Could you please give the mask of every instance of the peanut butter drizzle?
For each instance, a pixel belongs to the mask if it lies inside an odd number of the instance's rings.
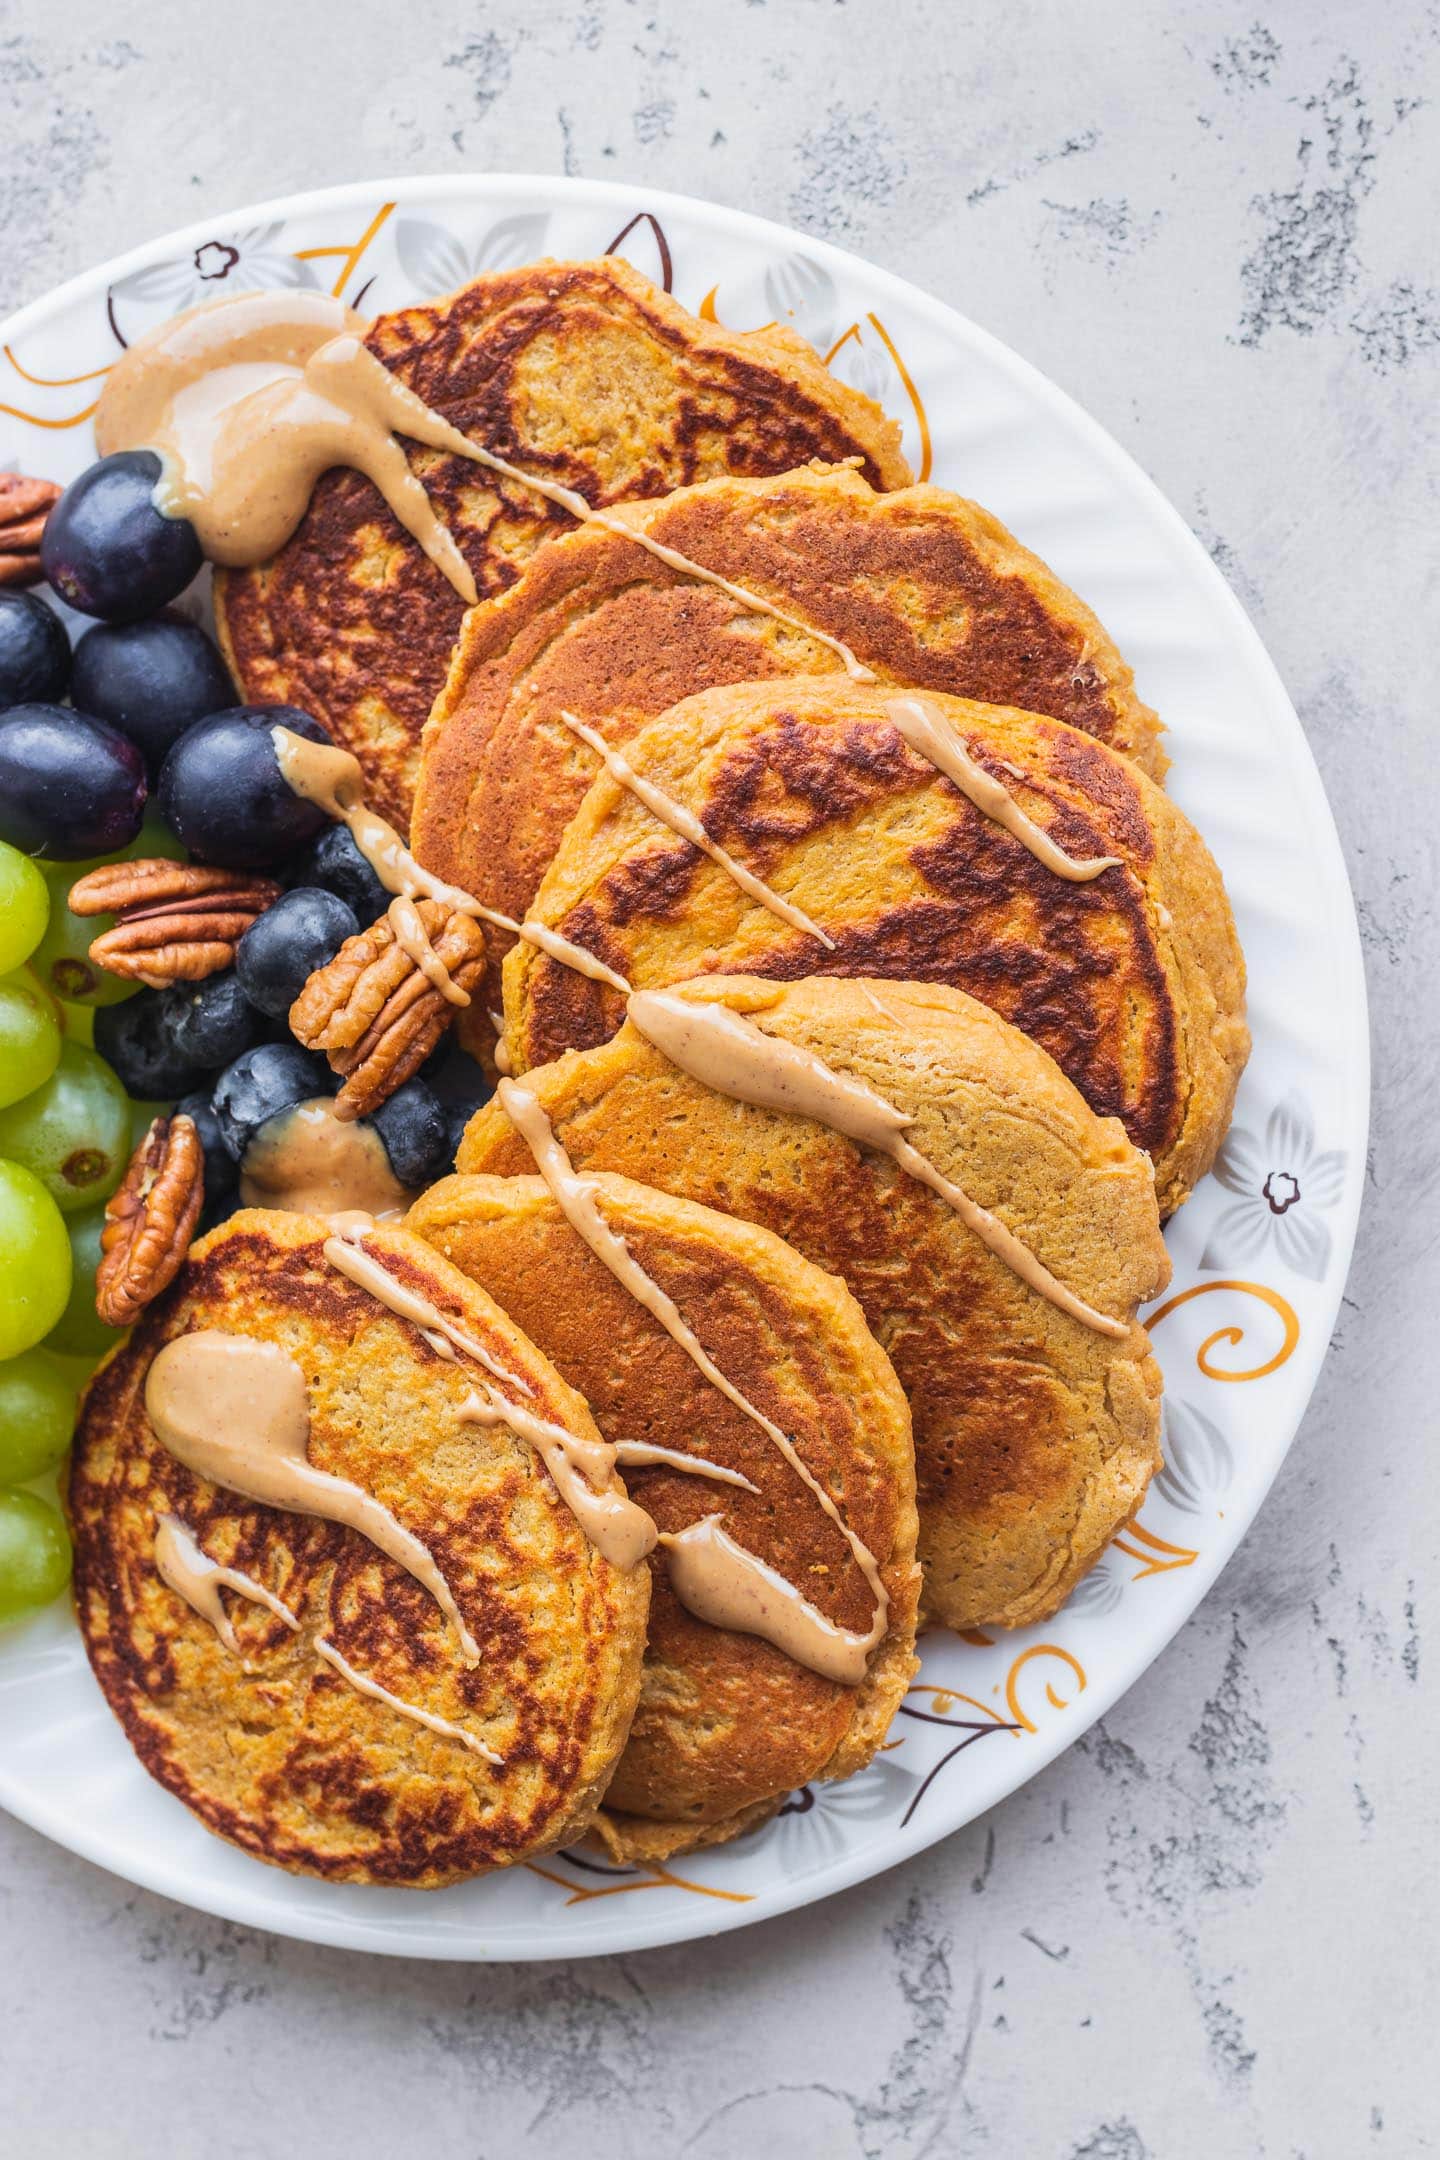
[[[901,1025],[897,1017],[874,993],[868,984],[861,981],[858,985],[863,996],[879,1017],[891,1026],[900,1027]]]
[[[513,1401],[482,1382],[480,1393],[472,1393],[459,1407],[458,1416],[469,1422],[506,1426],[538,1451],[562,1499],[593,1544],[616,1568],[632,1568],[653,1546],[656,1532],[650,1518],[619,1489],[605,1490],[614,1482],[615,1450],[604,1440],[589,1440]],[[398,1282],[382,1262],[362,1245],[363,1227],[356,1226],[343,1238],[328,1239],[323,1251],[328,1262],[397,1315],[416,1326],[428,1342],[444,1356],[458,1350],[509,1387],[534,1398],[531,1385],[499,1363],[485,1347],[422,1294]]]
[[[387,920],[397,943],[444,999],[458,1007],[469,1006],[470,994],[454,981],[433,945],[412,899],[403,894],[396,894],[387,911]]]
[[[365,805],[363,771],[356,757],[332,745],[313,742],[277,724],[270,731],[282,777],[295,794],[312,802],[346,826],[386,890],[411,902],[420,894],[460,913],[489,922],[526,940],[555,960],[628,995],[630,984],[593,954],[541,923],[515,920],[478,902],[473,896],[426,870],[407,848],[392,824]]]
[[[1121,865],[1121,859],[1113,856],[1073,859],[1018,805],[1005,786],[975,760],[956,728],[938,708],[921,697],[908,696],[887,699],[884,713],[908,746],[945,776],[983,813],[1018,839],[1042,865],[1067,882],[1090,882],[1108,868]]]
[[[197,1475],[263,1505],[329,1520],[355,1530],[410,1573],[433,1598],[457,1634],[465,1663],[479,1663],[478,1647],[432,1554],[378,1500],[350,1481],[316,1469],[307,1458],[310,1419],[305,1378],[296,1362],[278,1345],[238,1334],[203,1329],[168,1342],[153,1360],[145,1385],[145,1406],[153,1428],[168,1452]]]
[[[598,1473],[601,1452],[608,1458],[605,1478],[614,1470],[615,1456],[608,1443],[588,1442],[568,1430],[488,1391],[470,1396],[458,1411],[463,1420],[489,1426],[505,1425],[527,1441],[539,1454],[564,1502],[589,1540],[611,1565],[627,1572],[647,1556],[656,1542],[656,1528],[649,1515],[621,1491],[598,1489],[585,1472]]]
[[[707,856],[731,877],[741,891],[788,925],[817,940],[826,950],[835,951],[835,941],[799,907],[784,898],[709,836],[702,822],[684,805],[637,772],[626,757],[575,715],[563,709],[558,716],[564,725],[598,755],[614,780],[632,793],[655,818]]]
[[[668,1467],[682,1473],[699,1476],[755,1493],[759,1491],[752,1481],[739,1472],[702,1458],[654,1444],[621,1439],[614,1444],[616,1459],[621,1466],[645,1467],[650,1466]]]
[[[399,436],[470,458],[480,457],[475,445],[410,391],[364,344],[365,322],[339,301],[314,292],[287,291],[244,295],[192,308],[148,333],[115,362],[99,401],[94,430],[100,453],[150,448],[162,459],[155,503],[167,515],[190,520],[208,560],[237,567],[271,558],[298,528],[320,475],[335,466],[351,466],[372,480],[392,511],[469,606],[478,598],[473,575],[410,465]]]
[[[837,1683],[854,1686],[864,1681],[869,1656],[878,1638],[873,1629],[863,1636],[843,1630],[817,1610],[787,1578],[729,1536],[717,1515],[710,1515],[676,1533],[661,1533],[659,1541],[667,1550],[670,1581],[680,1602],[694,1615],[712,1625],[762,1637],[807,1668]]]
[[[913,1120],[859,1078],[836,1071],[808,1049],[762,1030],[753,1020],[720,1003],[700,1004],[660,990],[632,994],[626,1012],[640,1034],[680,1069],[720,1093],[760,1108],[807,1116],[854,1141],[888,1155],[897,1166],[941,1197],[990,1251],[1041,1297],[1093,1331],[1124,1340],[1130,1326],[1095,1309],[1062,1284],[995,1215],[975,1202],[903,1136]]]
[[[418,1724],[440,1736],[458,1741],[473,1753],[492,1765],[501,1766],[505,1759],[492,1750],[476,1735],[438,1714],[403,1700],[370,1676],[358,1671],[327,1639],[317,1638],[314,1644],[315,1652],[359,1693],[381,1703],[401,1716]]]
[[[369,477],[399,520],[470,606],[478,599],[472,572],[408,462],[400,437],[465,458],[641,548],[678,573],[717,588],[751,611],[763,613],[834,651],[854,681],[876,679],[845,643],[651,537],[616,513],[596,509],[577,490],[513,464],[471,439],[423,402],[363,343],[368,324],[339,301],[311,291],[248,294],[201,304],[160,325],[126,351],[110,372],[96,412],[96,440],[102,455],[125,449],[153,449],[163,461],[156,503],[166,514],[191,520],[208,560],[238,567],[270,558],[297,529],[320,475],[334,466],[350,466]]]
[[[847,643],[704,566],[639,529],[620,514],[592,509],[581,495],[553,483],[546,483],[490,458],[486,460],[571,511],[583,523],[595,524],[644,548],[655,558],[678,573],[717,588],[749,610],[763,614],[834,652],[851,680],[862,683],[875,682],[875,672],[861,662]]]
[[[157,1571],[165,1584],[211,1626],[226,1650],[238,1657],[242,1654],[219,1592],[226,1588],[253,1603],[264,1606],[295,1632],[301,1624],[291,1609],[273,1593],[244,1572],[215,1561],[205,1554],[187,1525],[172,1513],[159,1517],[152,1551]]]
[[[381,1138],[371,1125],[337,1118],[331,1098],[313,1098],[269,1121],[247,1148],[239,1184],[241,1200],[246,1205],[332,1218],[362,1213],[368,1221],[392,1219],[404,1213],[415,1196],[395,1179]]]
[[[890,1600],[874,1555],[847,1523],[832,1496],[810,1470],[786,1433],[744,1395],[715,1364],[671,1298],[635,1259],[624,1239],[607,1224],[600,1210],[595,1182],[576,1171],[533,1092],[512,1080],[501,1079],[496,1098],[533,1154],[541,1175],[573,1228],[627,1291],[656,1318],[705,1378],[769,1437],[845,1539],[876,1601],[875,1618],[865,1644],[872,1649],[884,1635]]]
[[[504,1366],[477,1339],[421,1293],[400,1282],[361,1241],[374,1222],[356,1219],[325,1243],[323,1250],[328,1263],[387,1307],[397,1317],[411,1322],[443,1357],[458,1350],[506,1384],[532,1397],[534,1390],[523,1377]]]
[[[184,1523],[171,1514],[159,1519],[154,1546],[155,1567],[164,1582],[211,1626],[227,1652],[241,1658],[239,1645],[219,1593],[223,1587],[269,1609],[293,1631],[298,1631],[301,1623],[288,1606],[248,1575],[208,1559]],[[494,1765],[504,1762],[476,1736],[438,1715],[403,1701],[370,1677],[359,1672],[326,1639],[316,1639],[313,1650],[359,1692],[377,1700],[444,1737],[454,1738]]]

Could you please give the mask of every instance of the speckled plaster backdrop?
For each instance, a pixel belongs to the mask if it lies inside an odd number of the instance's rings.
[[[373,174],[507,169],[627,177],[755,209],[868,253],[952,301],[1034,359],[1114,431],[1180,507],[1251,611],[1299,706],[1335,805],[1361,910],[1376,1047],[1371,1187],[1342,1327],[1315,1404],[1263,1516],[1207,1606],[1118,1711],[1016,1799],[910,1865],[819,1908],[725,1939],[628,1959],[507,1971],[373,1962],[260,1937],[135,1891],[0,1821],[0,2151],[5,2158],[361,2156],[750,2155],[1027,2160],[1362,2160],[1435,2150],[1440,1744],[1429,1646],[1440,1517],[1435,1451],[1437,962],[1435,701],[1440,10],[1419,0],[658,0],[409,1],[239,0],[223,11],[181,0],[15,0],[0,7],[0,311],[165,228],[287,190]]]

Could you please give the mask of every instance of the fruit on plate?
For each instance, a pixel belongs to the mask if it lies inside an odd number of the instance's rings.
[[[424,1079],[412,1078],[372,1112],[369,1120],[379,1133],[396,1179],[407,1188],[418,1189],[432,1182],[447,1166],[450,1148],[449,1125],[443,1105]]]
[[[23,972],[0,977],[0,1107],[18,1101],[46,1081],[59,1062],[62,1040],[56,1004],[33,978]]]
[[[113,1004],[135,996],[138,986],[134,980],[107,971],[89,957],[90,945],[116,924],[114,915],[79,917],[68,906],[68,893],[80,877],[105,861],[156,857],[181,858],[184,850],[158,819],[148,815],[135,839],[115,856],[71,863],[43,864],[52,897],[49,921],[31,960],[31,969],[49,990],[66,1002],[89,1006]]]
[[[8,974],[30,958],[46,929],[50,907],[50,895],[43,874],[32,858],[6,843],[0,841],[0,974]]]
[[[0,1160],[0,1359],[6,1359],[32,1347],[49,1333],[64,1311],[71,1288],[72,1258],[65,1222],[55,1202],[39,1179],[21,1164]]]
[[[130,1155],[130,1112],[125,1090],[114,1072],[93,1049],[65,1040],[54,1073],[27,1096],[0,1111],[0,1156],[19,1163],[38,1177],[62,1211],[71,1213],[105,1200],[119,1183]]]
[[[30,1491],[0,1488],[0,1622],[14,1620],[53,1601],[65,1588],[71,1572],[71,1544],[64,1522],[55,1506]]]
[[[71,649],[61,618],[39,594],[0,590],[0,707],[36,701],[51,702],[64,696],[71,669]]]
[[[238,1203],[239,1166],[225,1144],[220,1124],[208,1092],[198,1090],[178,1100],[176,1113],[188,1116],[195,1125],[203,1155],[204,1200],[196,1234],[201,1234],[226,1217]]]
[[[201,569],[202,553],[198,537],[189,521],[164,515],[153,499],[161,471],[160,457],[148,450],[117,452],[94,463],[67,487],[48,515],[40,550],[45,576],[61,597],[80,612],[109,621],[128,622],[153,614],[176,597]]]
[[[64,860],[107,855],[125,847],[139,833],[148,792],[143,758],[134,744],[107,723],[53,703],[19,704],[0,716],[0,837],[28,854]]]
[[[171,746],[200,718],[235,704],[235,692],[222,657],[204,628],[170,611],[137,622],[95,624],[82,635],[74,651],[71,693],[75,707],[116,727],[141,749],[152,778],[157,775]]]
[[[264,870],[314,838],[329,821],[324,811],[293,793],[281,774],[270,732],[277,724],[314,742],[331,742],[322,725],[295,707],[275,705],[233,707],[200,720],[182,735],[166,757],[157,788],[158,809],[172,831],[197,860],[227,868]]]
[[[275,1018],[284,1018],[312,973],[333,959],[347,939],[356,935],[361,927],[353,909],[334,893],[323,888],[301,886],[282,894],[245,932],[236,948],[235,972],[251,1004]]]
[[[252,1134],[269,1119],[303,1101],[334,1093],[336,1082],[324,1060],[291,1042],[266,1044],[244,1054],[221,1074],[213,1090],[212,1104],[224,1143],[237,1165],[241,1161]]]
[[[71,1270],[69,1294],[61,1312],[45,1338],[45,1349],[97,1361],[124,1333],[103,1323],[95,1309],[95,1279],[101,1255],[100,1239],[107,1220],[103,1206],[61,1219],[68,1234]]]
[[[143,1101],[170,1101],[199,1087],[205,1079],[205,1067],[183,1057],[176,1047],[170,1024],[170,1011],[188,992],[184,986],[161,991],[145,990],[123,1004],[105,1007],[96,1013],[94,1046],[115,1071],[130,1096]]]
[[[69,1448],[76,1415],[77,1390],[59,1363],[43,1350],[31,1349],[0,1363],[0,1485],[22,1484],[54,1469]]]
[[[47,880],[51,894],[51,911],[45,931],[30,960],[31,970],[52,994],[76,1007],[115,1004],[134,996],[140,986],[134,981],[111,973],[89,957],[89,946],[114,925],[114,916],[79,917],[70,910],[66,896],[75,879],[73,865],[56,866],[56,873]]]
[[[177,984],[166,996],[161,1017],[179,1060],[198,1069],[217,1071],[273,1035],[274,1030],[265,1012],[245,993],[237,967],[193,984]]]
[[[322,887],[338,896],[354,911],[360,927],[367,927],[388,907],[391,897],[359,848],[347,826],[331,823],[288,867],[288,882],[295,886]]]

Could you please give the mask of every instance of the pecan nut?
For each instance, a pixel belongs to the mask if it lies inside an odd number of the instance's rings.
[[[107,1204],[96,1283],[96,1311],[103,1322],[116,1327],[128,1326],[173,1279],[187,1255],[203,1199],[203,1153],[196,1124],[186,1115],[156,1118],[132,1157],[122,1184]]]
[[[336,957],[311,976],[289,1012],[289,1027],[303,1046],[323,1052],[344,1082],[335,1099],[336,1114],[350,1120],[370,1114],[414,1074],[437,1046],[456,1015],[457,1005],[443,995],[397,938],[389,918],[384,916],[344,944]],[[415,908],[434,956],[455,987],[468,996],[485,971],[484,935],[473,918],[424,899]]]
[[[91,942],[90,958],[105,971],[159,988],[178,981],[198,981],[230,965],[240,937],[278,896],[281,888],[271,880],[251,873],[156,858],[105,865],[78,880],[68,894],[71,911],[82,916],[115,914],[115,925]]]
[[[40,582],[44,574],[40,558],[40,546],[46,519],[62,490],[55,482],[9,472],[0,474],[0,587],[24,587]]]

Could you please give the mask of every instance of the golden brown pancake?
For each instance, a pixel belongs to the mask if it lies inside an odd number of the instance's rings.
[[[851,1774],[871,1759],[912,1676],[916,1597],[914,1474],[908,1407],[894,1374],[846,1287],[764,1229],[620,1177],[597,1179],[599,1207],[644,1270],[666,1290],[725,1376],[788,1434],[878,1562],[891,1600],[887,1627],[858,1689],[819,1676],[762,1638],[705,1624],[675,1599],[663,1550],[656,1550],[644,1683],[631,1735],[607,1794],[601,1833],[618,1854],[657,1857],[726,1839],[762,1820],[799,1784]],[[863,1635],[875,1614],[873,1595],[845,1540],[768,1436],[704,1377],[687,1354],[590,1251],[537,1176],[505,1179],[453,1177],[429,1191],[406,1220],[502,1305],[586,1398],[607,1440],[642,1440],[740,1472],[759,1489],[752,1493],[665,1467],[624,1467],[628,1493],[669,1533],[718,1514],[728,1535],[770,1564],[837,1625]]]
[[[542,263],[484,276],[443,299],[377,318],[368,335],[369,348],[433,409],[511,463],[578,490],[595,506],[657,494],[721,473],[774,474],[816,456],[833,461],[855,456],[877,487],[904,486],[910,479],[897,428],[872,401],[835,379],[796,334],[779,328],[744,334],[700,321],[618,258]],[[357,472],[335,470],[319,482],[303,525],[276,558],[259,568],[216,576],[216,616],[226,657],[247,699],[295,703],[313,713],[364,762],[374,804],[403,823],[408,814],[422,728],[445,674],[464,611],[458,595]],[[574,526],[568,514],[524,487],[501,481],[472,462],[415,447],[412,463],[467,559],[482,597],[503,591],[541,540]]]
[[[831,935],[832,951],[747,897],[727,872],[661,823],[606,771],[593,780],[530,911],[642,989],[708,973],[869,975],[946,982],[980,998],[1043,1045],[1099,1114],[1116,1116],[1153,1159],[1162,1214],[1173,1211],[1208,1167],[1227,1126],[1247,1047],[1243,963],[1220,876],[1203,842],[1172,802],[1128,760],[1073,728],[1039,715],[933,696],[978,761],[1072,857],[1117,856],[1120,865],[1078,885],[1058,876],[903,741],[884,709],[889,692],[836,676],[727,687],[684,700],[633,738],[624,753],[635,769],[697,815],[711,837]],[[517,1070],[605,1040],[621,1021],[620,995],[520,942],[504,961],[506,1045]]]
[[[719,1095],[677,1069],[628,1022],[608,1043],[525,1075],[577,1167],[620,1173],[763,1225],[849,1284],[912,1406],[926,1612],[957,1627],[1026,1624],[1050,1615],[1140,1502],[1158,1461],[1160,1375],[1135,1310],[1169,1279],[1149,1168],[1115,1121],[1096,1117],[1045,1052],[983,1005],[947,987],[813,977],[792,983],[715,978],[678,987],[681,998],[730,1002],[764,1028],[867,1082],[914,1120],[908,1135],[943,1173],[996,1215],[1068,1289],[1130,1329],[1116,1340],[1061,1312],[981,1243],[951,1207],[884,1157],[803,1116],[758,1109]],[[512,1175],[529,1169],[529,1152],[496,1102],[472,1119],[457,1158],[460,1172]]]
[[[475,1371],[447,1359],[322,1257],[328,1226],[313,1218],[245,1210],[199,1242],[175,1283],[93,1380],[77,1434],[69,1485],[78,1615],[96,1677],[146,1769],[220,1835],[261,1859],[328,1879],[434,1888],[560,1846],[585,1832],[619,1755],[638,1693],[649,1585],[644,1567],[618,1572],[589,1543],[528,1445],[507,1430],[457,1421]],[[370,1491],[432,1552],[482,1652],[478,1668],[461,1663],[452,1631],[431,1594],[355,1529],[254,1504],[191,1474],[159,1442],[144,1411],[144,1381],[162,1344],[203,1328],[279,1344],[305,1373],[311,1418],[309,1461]],[[495,1304],[430,1247],[399,1230],[377,1229],[368,1241],[395,1277],[432,1299],[528,1384],[543,1413],[594,1438],[584,1403]],[[153,1553],[158,1520],[178,1516],[209,1558],[242,1570],[292,1608],[301,1629],[236,1595],[226,1603],[242,1658],[159,1577]],[[398,1698],[472,1730],[506,1759],[500,1768],[356,1691],[313,1647],[319,1637]]]
[[[411,839],[426,865],[504,912],[523,916],[595,769],[595,759],[558,720],[566,708],[618,745],[679,699],[719,685],[838,670],[841,658],[822,642],[677,571],[612,532],[580,527],[538,551],[508,591],[468,616],[448,680],[426,727]],[[1091,611],[981,507],[941,488],[922,485],[882,495],[851,468],[808,468],[773,479],[719,478],[625,510],[627,523],[849,646],[882,680],[1050,714],[1130,755],[1158,780],[1165,771],[1156,715],[1135,696],[1132,673]]]

